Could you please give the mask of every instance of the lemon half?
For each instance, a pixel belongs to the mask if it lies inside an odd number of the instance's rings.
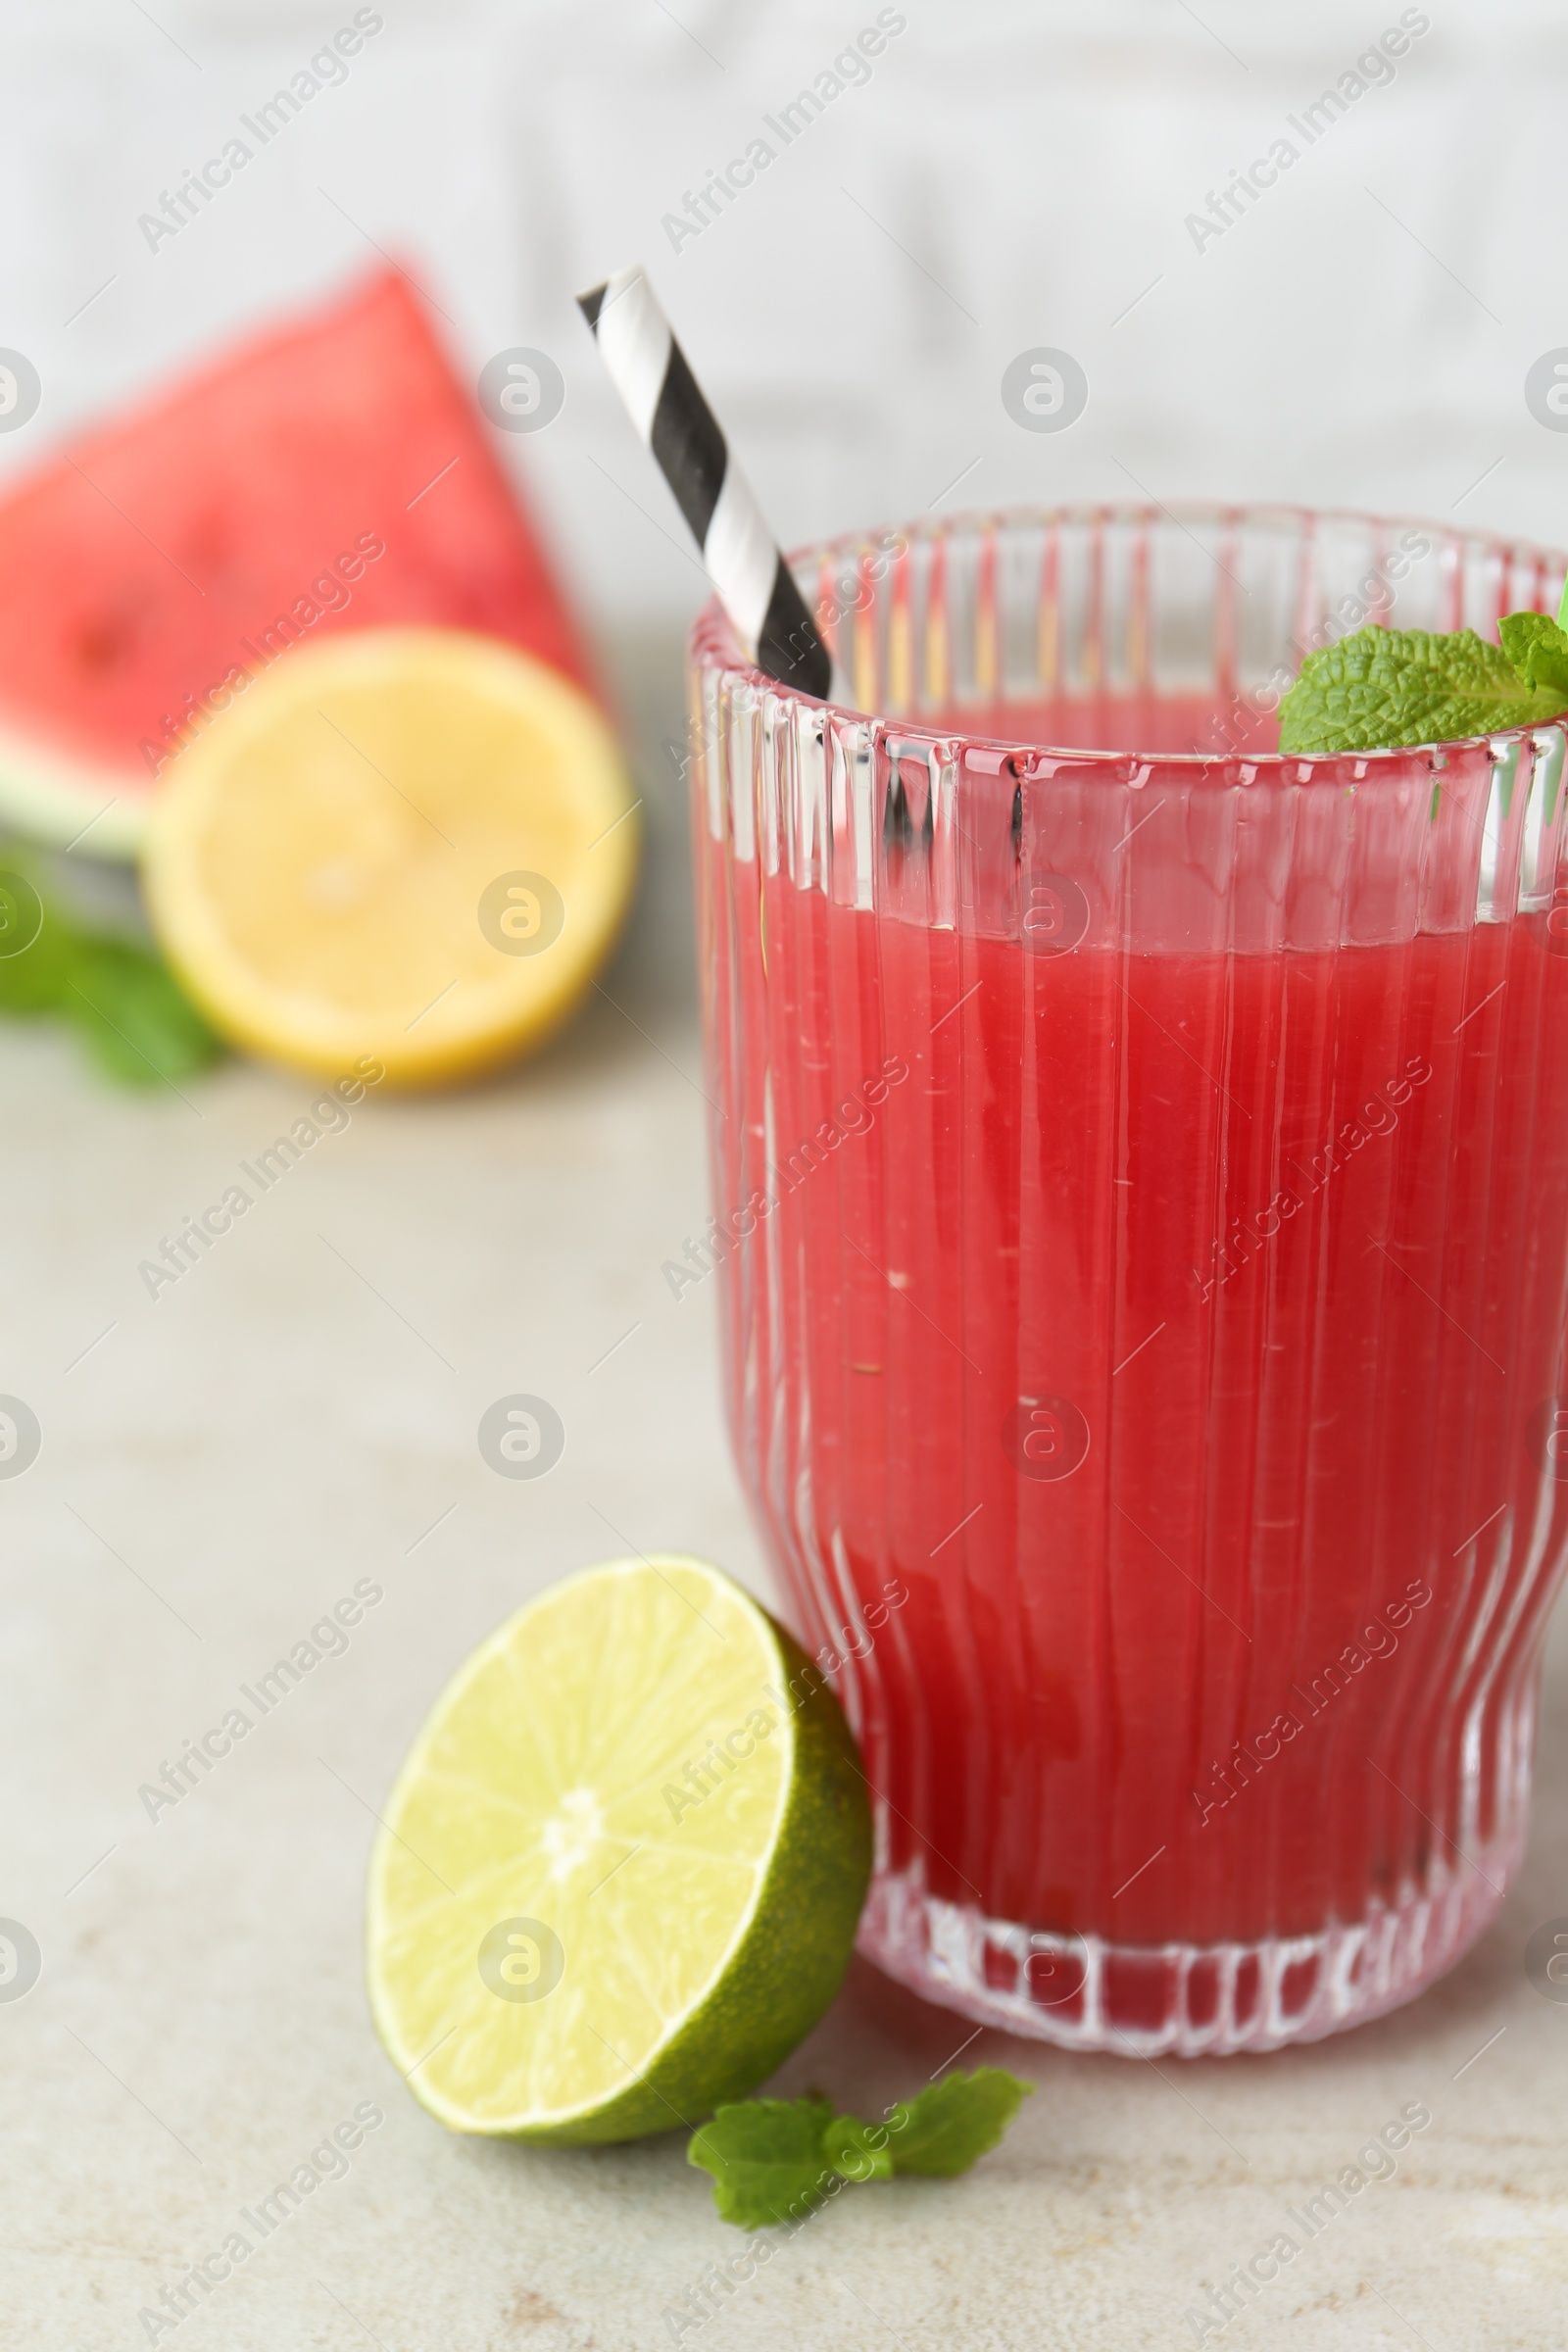
[[[373,1056],[394,1084],[435,1084],[486,1068],[542,1040],[576,1005],[612,942],[629,900],[638,856],[636,805],[616,744],[597,707],[554,669],[502,642],[449,629],[388,628],[339,634],[290,652],[245,689],[173,762],[152,811],[142,861],[149,910],[163,948],[188,992],[221,1033],[243,1049],[330,1077]]]

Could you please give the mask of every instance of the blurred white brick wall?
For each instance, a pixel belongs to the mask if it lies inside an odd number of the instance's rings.
[[[0,15],[0,342],[29,354],[45,385],[37,417],[0,440],[0,477],[76,423],[210,345],[394,251],[431,293],[467,374],[505,345],[542,346],[565,371],[566,408],[545,433],[508,438],[598,626],[679,620],[703,593],[668,498],[615,409],[570,297],[633,256],[645,260],[779,530],[790,538],[921,512],[958,480],[952,507],[1024,498],[1223,495],[1362,502],[1568,538],[1568,441],[1531,416],[1522,386],[1532,361],[1568,340],[1568,274],[1554,261],[1568,106],[1568,23],[1550,0],[1429,0],[1430,30],[1225,233],[1197,248],[1185,221],[1401,17],[1400,0],[1320,0],[1310,10],[1255,0],[901,0],[907,28],[719,218],[673,252],[662,220],[877,18],[871,0],[378,0],[384,28],[181,234],[149,252],[136,220],[354,15],[354,6],[248,0],[13,0]],[[1002,370],[1023,347],[1068,349],[1089,375],[1088,412],[1061,434],[1023,432],[1001,405]]]

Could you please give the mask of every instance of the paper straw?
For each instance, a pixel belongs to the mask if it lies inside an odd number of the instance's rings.
[[[831,658],[781,553],[640,267],[633,266],[578,298],[612,381],[641,438],[653,453],[700,548],[705,567],[729,617],[758,666],[778,682],[826,700],[831,688]]]

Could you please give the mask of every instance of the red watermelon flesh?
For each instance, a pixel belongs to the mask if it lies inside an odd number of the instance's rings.
[[[82,852],[131,854],[159,770],[233,695],[289,648],[337,628],[416,622],[466,627],[511,640],[595,691],[583,645],[514,485],[497,463],[471,396],[456,377],[403,276],[392,270],[318,313],[252,341],[134,414],[77,439],[0,503],[0,809],[42,837],[66,842],[82,831]]]

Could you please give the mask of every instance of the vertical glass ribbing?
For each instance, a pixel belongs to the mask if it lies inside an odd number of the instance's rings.
[[[1523,1837],[1541,1634],[1567,1540],[1568,924],[1562,731],[1322,762],[1277,757],[1272,709],[1304,649],[1354,622],[1489,628],[1497,603],[1539,606],[1563,564],[1541,552],[1358,516],[1094,510],[940,525],[817,551],[804,567],[859,711],[800,702],[750,671],[712,612],[694,639],[694,788],[716,1214],[732,1245],[722,1267],[727,1391],[738,1458],[799,1632],[832,1676],[861,1738],[878,1802],[878,1868],[862,1940],[881,1966],[969,2015],[1086,2048],[1256,2049],[1336,2030],[1405,1998],[1454,1958],[1494,1911]]]

